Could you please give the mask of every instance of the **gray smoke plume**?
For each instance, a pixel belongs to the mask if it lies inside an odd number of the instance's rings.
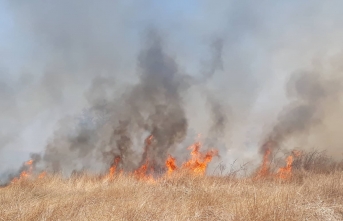
[[[201,88],[206,99],[206,103],[209,108],[210,114],[210,121],[209,134],[208,134],[211,138],[218,137],[222,137],[225,132],[226,127],[228,119],[227,120],[229,110],[223,106],[222,101],[216,98],[215,94],[209,90],[205,90],[207,81],[211,79],[216,73],[224,72],[223,57],[224,40],[221,38],[216,38],[211,45],[211,57],[210,61],[206,63],[203,68],[204,72],[201,78],[198,83]]]
[[[129,94],[127,103],[129,108],[134,110],[130,117],[137,120],[142,119],[146,114],[146,118],[143,123],[144,129],[148,131],[153,137],[154,142],[146,149],[147,159],[149,159],[153,165],[160,166],[164,166],[164,161],[167,157],[168,149],[183,141],[186,135],[187,127],[187,122],[182,98],[182,94],[186,92],[187,87],[187,82],[178,68],[173,58],[164,53],[161,40],[155,33],[151,33],[148,38],[147,49],[144,50],[139,57],[139,62],[140,82]]]
[[[70,164],[74,159],[78,162],[89,160],[93,154],[105,157],[105,159],[100,159],[99,162],[107,162],[116,157],[121,157],[120,166],[125,170],[130,170],[148,161],[156,169],[164,168],[164,162],[167,156],[169,149],[181,143],[186,138],[187,124],[182,96],[188,87],[188,82],[172,57],[168,56],[163,50],[163,42],[155,31],[150,31],[144,48],[138,58],[138,64],[139,82],[125,93],[117,100],[99,100],[95,97],[105,98],[99,91],[94,89],[95,85],[104,86],[104,81],[98,78],[93,83],[90,91],[87,95],[94,109],[107,119],[98,125],[82,125],[76,129],[76,134],[72,134],[70,130],[66,130],[65,125],[62,131],[68,131],[68,134],[56,135],[47,147],[43,158],[46,164],[51,165],[52,171],[60,171],[62,166],[77,169],[91,169],[85,168],[86,162],[82,163],[83,167],[79,167]],[[153,139],[145,148],[142,159],[134,155],[139,147],[133,147],[133,137],[141,132],[146,132]]]
[[[156,1],[64,0],[54,1],[32,0],[0,0],[0,172],[15,170],[35,152],[41,155],[35,166],[37,170],[60,171],[106,171],[117,156],[122,156],[119,167],[131,171],[148,159],[158,170],[167,153],[183,152],[188,155],[186,148],[200,132],[204,138],[221,139],[222,147],[219,151],[222,161],[229,164],[236,159],[250,160],[256,158],[260,143],[273,140],[280,145],[292,140],[299,146],[319,145],[332,150],[333,155],[339,155],[343,143],[340,138],[342,105],[339,99],[341,93],[331,90],[326,75],[336,77],[335,82],[342,82],[341,51],[343,47],[341,1],[323,1],[315,0],[310,3],[298,1],[275,1],[271,2],[239,1]],[[292,88],[284,97],[284,86],[290,74],[301,70],[310,70],[309,73],[296,74],[286,88]],[[145,141],[151,134],[153,138],[144,153]],[[142,38],[150,27],[155,27],[157,34],[153,32]]]
[[[213,124],[212,125],[210,128],[210,136],[219,136],[219,137],[224,134],[226,127],[227,122],[228,124],[227,114],[228,116],[228,110],[223,108],[223,107],[219,101],[218,101],[214,98],[209,98],[208,101],[210,103],[209,105],[211,109],[211,115]]]
[[[263,153],[269,148],[273,149],[279,146],[288,138],[306,134],[307,136],[310,129],[322,123],[325,116],[325,102],[328,98],[336,100],[340,85],[339,83],[329,79],[324,79],[323,75],[316,72],[302,72],[298,73],[295,73],[290,79],[287,86],[288,97],[292,102],[283,109],[279,115],[276,124],[262,146],[261,150]]]
[[[210,128],[209,136],[217,136],[221,137],[224,133],[226,128],[227,120],[228,109],[223,107],[223,106],[220,100],[216,99],[215,95],[214,95],[209,92],[206,93],[208,93],[207,98],[207,102],[209,106],[211,111],[210,110],[212,121],[212,126]],[[223,60],[222,56],[223,52],[224,43],[223,39],[216,39],[213,43],[212,45],[213,51],[212,61],[210,66],[210,70],[204,75],[208,78],[210,78],[218,71],[224,71]]]

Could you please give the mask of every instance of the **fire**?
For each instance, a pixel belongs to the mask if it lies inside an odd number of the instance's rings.
[[[212,161],[213,157],[218,156],[218,151],[213,149],[207,151],[201,152],[200,149],[202,145],[199,140],[187,148],[190,152],[190,159],[178,166],[176,160],[172,155],[169,154],[165,162],[165,175],[169,177],[171,174],[182,171],[199,176],[205,175],[208,164]],[[286,160],[286,166],[279,168],[276,173],[272,172],[270,159],[274,144],[274,143],[270,141],[265,144],[263,149],[265,150],[261,166],[260,167],[253,179],[265,177],[278,178],[278,179],[287,180],[291,178],[292,174],[292,166],[294,158],[303,156],[302,151],[293,150]],[[158,142],[154,139],[153,135],[149,135],[144,142],[144,150],[140,167],[128,174],[139,180],[155,183],[159,180],[156,176],[154,169],[155,168],[154,161],[149,161],[148,151],[153,142],[158,148]],[[30,160],[24,163],[22,171],[19,176],[13,179],[12,182],[13,183],[31,176],[35,165],[33,160]],[[119,163],[121,159],[120,157],[115,157],[106,177],[110,179],[113,179]],[[45,177],[48,174],[44,171],[37,175],[36,178],[40,179]],[[119,170],[119,175],[123,175],[123,170]]]
[[[191,154],[191,158],[186,162],[182,164],[181,169],[188,171],[196,175],[204,175],[206,171],[208,165],[211,161],[213,157],[218,155],[218,151],[214,150],[210,150],[204,153],[200,152],[201,142],[196,142],[187,149],[192,150],[190,154]],[[156,182],[155,178],[153,176],[154,171],[153,170],[153,164],[152,166],[147,158],[144,163],[137,169],[133,173],[134,177],[141,180],[145,180],[149,181]],[[176,159],[169,154],[165,162],[166,170],[166,175],[169,176],[178,170],[178,167],[176,163]],[[145,149],[151,144],[153,137],[149,136],[145,142]]]
[[[40,173],[38,177],[40,179],[44,178],[46,176],[46,172],[44,171]]]
[[[183,163],[182,163],[180,167],[177,165],[176,160],[172,155],[168,155],[168,156],[165,162],[165,175],[169,176],[173,173],[184,170],[192,174],[201,176],[205,174],[208,165],[212,160],[214,156],[218,156],[218,150],[210,150],[203,152],[200,151],[201,146],[202,146],[200,142],[196,142],[187,149],[191,150],[190,155],[190,159]],[[154,140],[154,137],[151,135],[145,139],[145,143],[141,166],[129,174],[139,180],[145,181],[150,183],[154,183],[158,182],[154,168],[153,162],[149,161],[149,157],[147,153],[148,149]],[[18,177],[13,179],[12,183],[24,178],[31,176],[33,171],[33,160],[30,160],[24,163],[24,169]],[[120,157],[115,157],[115,158],[107,173],[106,178],[113,179],[120,161]],[[48,173],[44,171],[39,174],[37,174],[36,178],[40,179],[45,177]],[[119,175],[123,174],[123,170],[119,170]],[[163,174],[160,176],[163,177]]]
[[[294,159],[294,157],[298,158],[302,156],[303,155],[303,151],[293,150],[291,155],[287,157],[286,162],[286,166],[282,168],[279,169],[277,175],[280,179],[286,180],[291,178],[292,174],[292,166]]]
[[[265,152],[263,158],[262,164],[258,173],[257,174],[256,178],[265,177],[269,175],[270,173],[270,164],[269,159],[271,152],[271,151],[268,147]]]
[[[166,161],[166,166],[168,170],[167,169],[167,174],[170,175],[177,169],[176,162],[175,158],[174,158],[170,155],[169,155]]]
[[[148,162],[149,161],[148,156],[149,158],[148,153],[148,151],[154,139],[153,135],[149,135],[145,140],[144,142],[145,146],[144,147],[144,151],[142,157],[142,159],[140,165],[142,165]]]
[[[199,150],[201,146],[201,142],[197,142],[188,148],[192,150],[191,155],[191,159],[183,164],[182,168],[190,170],[192,172],[197,175],[204,175],[206,171],[208,165],[211,161],[213,157],[218,155],[218,151],[216,150],[209,150],[209,151],[205,153],[201,153]]]
[[[19,179],[21,179],[29,177],[31,174],[33,169],[33,165],[31,164],[33,164],[33,160],[28,160],[30,161],[25,162],[25,166],[29,167],[28,168],[27,170],[23,170],[20,175]]]
[[[148,150],[150,147],[150,146],[154,140],[154,136],[152,135],[150,135],[145,139],[144,144],[145,142],[144,150],[141,163],[142,165],[137,169],[133,172],[133,176],[141,180],[145,180],[149,181],[154,182],[154,178],[152,174],[154,173],[154,170],[152,164],[151,166],[148,157]]]
[[[33,166],[33,161],[32,159],[28,161],[23,164],[27,167],[27,170],[23,170],[20,174],[18,179],[18,177],[14,178],[11,182],[13,183],[19,181],[21,179],[27,178],[28,177],[32,174]]]
[[[292,166],[294,159],[294,157],[299,157],[303,156],[301,151],[293,150],[290,155],[286,158],[286,166],[284,167],[279,168],[276,174],[275,173],[271,173],[270,168],[270,164],[269,160],[271,152],[271,148],[267,148],[264,155],[262,163],[260,169],[255,177],[255,179],[257,178],[266,177],[270,176],[275,178],[275,177],[283,180],[287,180],[291,178],[292,174]]]
[[[116,157],[114,160],[114,161],[111,166],[109,170],[108,178],[113,179],[117,166],[120,160],[120,157]]]
[[[190,153],[190,159],[183,163],[178,168],[175,158],[171,155],[168,156],[165,162],[166,171],[166,175],[169,176],[175,172],[183,170],[195,175],[200,176],[205,175],[208,164],[212,161],[213,157],[218,156],[218,151],[213,149],[205,152],[199,151],[202,145],[199,141],[186,148],[191,151]],[[260,169],[259,169],[255,178],[267,177],[269,176],[278,178],[284,180],[290,179],[292,175],[292,165],[295,157],[302,157],[302,151],[293,150],[290,156],[287,157],[286,162],[286,166],[278,169],[277,173],[271,173],[270,156],[272,152],[271,148],[266,148],[265,151]],[[132,176],[139,180],[155,183],[158,181],[154,176],[154,165],[151,165],[145,152],[143,156],[144,163],[137,169],[131,173]],[[34,161],[30,160],[24,163],[24,169],[19,176],[13,179],[12,183],[31,176],[33,171]],[[115,157],[106,177],[113,179],[120,161],[120,157]],[[152,143],[154,137],[151,135],[145,139],[145,151],[146,151]],[[40,179],[45,177],[47,173],[44,171],[37,176]],[[120,170],[120,174],[123,174],[123,170]]]
[[[134,175],[138,178],[144,178],[146,176],[148,169],[149,164],[148,161],[136,170],[134,171]]]
[[[287,162],[286,167],[280,168],[277,174],[280,179],[286,180],[290,178],[292,174],[292,170],[293,156],[292,157],[291,155],[287,157],[286,162]]]
[[[149,165],[149,161],[147,160],[143,165],[133,172],[134,177],[135,177],[140,180],[144,180],[153,182],[155,181],[153,175],[152,175],[154,171],[152,167]]]
[[[28,161],[24,164],[30,166],[33,164],[33,160],[32,159]]]

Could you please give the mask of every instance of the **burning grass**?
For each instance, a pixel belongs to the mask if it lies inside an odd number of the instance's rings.
[[[149,161],[132,173],[126,173],[116,169],[120,158],[115,158],[107,174],[100,176],[94,176],[85,174],[75,175],[67,179],[57,174],[53,175],[44,173],[34,176],[29,174],[32,169],[32,161],[26,162],[27,170],[22,171],[19,177],[7,186],[0,188],[0,220],[234,220],[288,220],[343,220],[343,172],[341,164],[335,164],[323,155],[317,152],[302,154],[293,151],[286,159],[285,166],[273,171],[269,151],[264,156],[261,166],[256,175],[244,178],[237,178],[231,175],[217,177],[204,175],[205,165],[217,154],[215,151],[199,152],[200,144],[196,143],[189,148],[192,150],[190,159],[178,167],[176,160],[170,155],[166,161],[166,173],[155,178],[149,170]],[[316,164],[324,169],[315,168]]]

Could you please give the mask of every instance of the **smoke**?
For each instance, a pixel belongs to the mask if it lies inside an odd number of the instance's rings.
[[[40,1],[6,0],[0,2],[0,24],[1,28],[0,65],[0,164],[3,172],[18,167],[30,157],[30,152],[39,153],[41,157],[35,164],[35,168],[52,172],[63,171],[67,174],[81,170],[104,171],[112,164],[115,157],[121,156],[120,167],[126,170],[133,170],[146,160],[151,161],[156,170],[160,169],[167,154],[171,153],[181,157],[198,132],[210,140],[211,147],[219,148],[220,160],[228,164],[237,159],[248,160],[255,159],[261,144],[274,140],[276,146],[309,148],[319,144],[321,148],[332,150],[331,154],[338,155],[342,143],[339,138],[341,111],[339,83],[343,81],[339,76],[342,69],[337,61],[341,58],[343,22],[338,1],[330,2],[314,1],[307,5],[297,1],[269,3],[265,2],[235,1],[175,1],[171,2],[151,1],[71,1],[63,0],[54,2]],[[147,147],[144,142],[151,134],[153,138]]]
[[[308,135],[308,131],[313,127],[320,124],[325,115],[325,105],[324,101],[329,98],[337,98],[337,94],[339,91],[339,86],[338,82],[334,82],[329,80],[325,80],[321,75],[315,72],[304,72],[300,73],[295,73],[290,79],[287,85],[288,96],[293,101],[284,108],[279,115],[276,124],[273,128],[271,133],[268,135],[267,140],[262,147],[262,151],[265,152],[266,148],[275,148],[288,138],[306,134]]]
[[[212,126],[210,127],[209,136],[222,136],[225,132],[227,122],[228,108],[225,108],[215,96],[213,95],[208,91],[207,92],[207,102],[210,108],[210,110],[212,121]],[[223,39],[216,39],[213,43],[212,45],[213,55],[211,63],[208,68],[210,68],[207,73],[204,74],[205,78],[205,81],[210,78],[218,71],[224,71],[223,62],[223,58],[222,58],[224,43]]]
[[[156,171],[164,168],[165,161],[169,153],[184,141],[187,135],[188,125],[183,97],[191,85],[195,84],[197,80],[182,73],[174,58],[166,54],[163,48],[163,41],[155,30],[150,30],[147,35],[145,45],[138,57],[137,69],[139,81],[117,99],[113,100],[107,100],[103,90],[107,83],[104,79],[95,78],[89,91],[85,94],[87,100],[91,102],[92,109],[97,111],[102,117],[106,116],[106,120],[98,125],[93,126],[93,129],[83,125],[76,129],[76,133],[74,136],[67,125],[62,126],[63,135],[55,135],[53,140],[49,143],[43,157],[45,164],[54,171],[66,170],[66,168],[76,168],[70,164],[71,159],[66,159],[65,154],[69,153],[78,162],[82,162],[83,167],[78,169],[91,169],[93,165],[89,168],[85,167],[94,155],[100,157],[99,162],[108,162],[117,156],[121,158],[120,167],[125,170],[132,170],[148,161]],[[211,111],[214,122],[211,131],[223,133],[225,126],[225,115],[218,102],[213,98],[207,97],[212,107]],[[148,136],[142,156],[136,156],[142,146],[135,146],[133,141],[135,136],[144,134],[145,132]]]
[[[228,109],[226,109],[221,105],[219,101],[215,100],[215,98],[209,98],[208,101],[210,103],[209,105],[211,108],[211,115],[213,123],[211,127],[210,126],[210,131],[209,135],[216,136],[220,136],[224,134],[225,133],[226,125],[228,120],[227,117],[228,113]]]
[[[323,134],[324,134],[341,124],[332,122],[328,125],[328,119],[333,114],[339,119],[336,113],[340,112],[342,103],[340,98],[342,94],[341,85],[342,81],[341,77],[341,70],[336,67],[334,69],[330,68],[321,68],[317,67],[316,70],[299,72],[292,75],[286,86],[287,95],[291,102],[282,109],[277,118],[277,120],[271,131],[267,136],[261,148],[263,154],[267,149],[284,148],[290,149],[299,148],[303,150],[314,148],[322,150],[328,150],[330,154],[336,158],[340,158],[340,152],[337,144],[333,146],[329,143],[339,141],[339,137],[335,135],[327,136],[323,141]],[[287,146],[288,140],[291,140],[291,147]],[[337,153],[339,157],[335,156]],[[322,71],[325,73],[320,73]]]

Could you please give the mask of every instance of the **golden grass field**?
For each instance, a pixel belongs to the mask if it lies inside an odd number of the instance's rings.
[[[0,188],[0,220],[129,220],[240,220],[244,221],[253,220],[260,221],[275,220],[279,221],[286,220],[343,220],[343,171],[319,174],[313,173],[294,174],[291,180],[283,181],[276,179],[260,179],[223,177],[195,176],[184,174],[160,179],[154,182],[138,180],[130,175],[115,175],[112,181],[107,177],[80,175],[65,179],[58,175],[53,175],[34,180],[24,179],[4,187]]]

